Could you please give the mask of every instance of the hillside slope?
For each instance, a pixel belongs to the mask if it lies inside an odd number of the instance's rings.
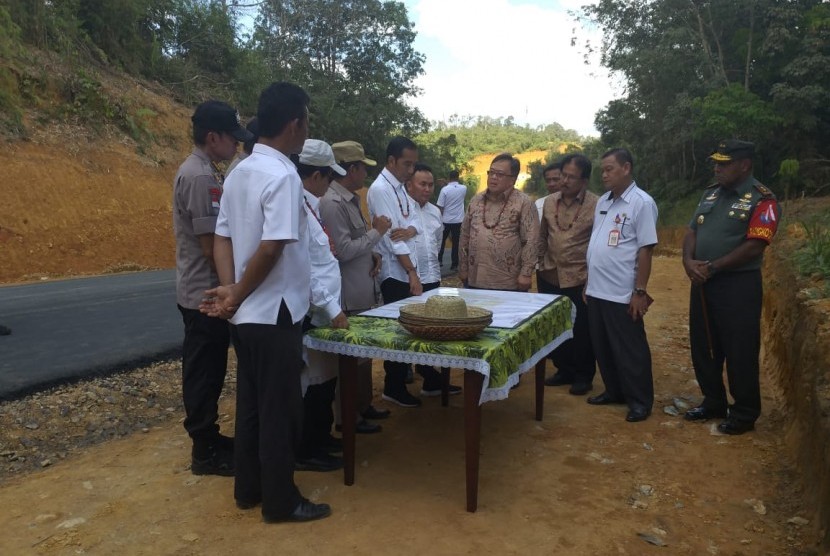
[[[24,120],[29,135],[23,140],[3,141],[0,160],[6,175],[2,185],[3,202],[0,208],[0,251],[3,263],[0,267],[0,282],[7,282],[142,268],[171,267],[174,263],[174,245],[170,215],[172,179],[179,164],[190,150],[189,127],[190,110],[170,100],[163,90],[151,90],[148,85],[126,77],[109,75],[100,78],[103,94],[140,109],[142,134],[153,139],[138,143],[112,124],[88,125],[73,117],[44,122],[44,112],[40,109],[28,110]]]

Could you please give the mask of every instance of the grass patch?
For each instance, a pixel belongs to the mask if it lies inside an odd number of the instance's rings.
[[[825,282],[824,295],[830,295],[830,215],[825,212],[800,222],[805,234],[804,244],[793,252],[793,259],[800,274],[815,279],[819,279]]]

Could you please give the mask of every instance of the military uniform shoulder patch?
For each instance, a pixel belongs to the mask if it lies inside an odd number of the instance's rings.
[[[754,187],[761,193],[762,197],[767,198],[774,197],[774,193],[767,187],[761,183],[756,181]]]

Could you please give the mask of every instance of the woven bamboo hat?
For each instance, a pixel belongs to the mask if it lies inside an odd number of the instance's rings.
[[[478,334],[492,322],[492,312],[483,308],[467,305],[463,298],[455,296],[434,295],[428,299],[426,303],[410,304],[401,307],[399,321],[402,326],[416,336],[436,340],[458,340],[471,338]]]

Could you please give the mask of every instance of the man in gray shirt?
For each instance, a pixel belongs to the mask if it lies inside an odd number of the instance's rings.
[[[345,177],[337,177],[320,201],[320,213],[329,233],[339,263],[342,280],[341,305],[348,316],[370,309],[376,302],[376,277],[379,271],[380,255],[373,251],[375,246],[391,226],[391,220],[385,216],[375,216],[370,229],[360,208],[360,199],[356,193],[364,186],[367,174],[367,166],[376,166],[377,162],[365,156],[363,146],[353,140],[332,144],[336,162],[348,172]],[[358,410],[362,416],[357,425],[357,433],[379,432],[382,427],[365,419],[382,419],[388,417],[390,411],[376,409],[371,405],[372,393],[371,360],[362,364],[359,369],[359,390]]]
[[[252,135],[240,126],[238,114],[230,105],[219,101],[208,101],[199,105],[192,116],[194,149],[178,170],[173,186],[173,224],[176,241],[177,304],[185,326],[182,360],[182,381],[183,399],[186,415],[184,426],[193,441],[191,471],[195,474],[233,475],[233,439],[219,434],[218,417],[218,401],[225,379],[229,341],[227,321],[202,314],[199,309],[205,290],[219,285],[213,258],[213,238],[221,200],[224,177],[216,162],[231,160],[236,153],[238,142],[248,140]]]

